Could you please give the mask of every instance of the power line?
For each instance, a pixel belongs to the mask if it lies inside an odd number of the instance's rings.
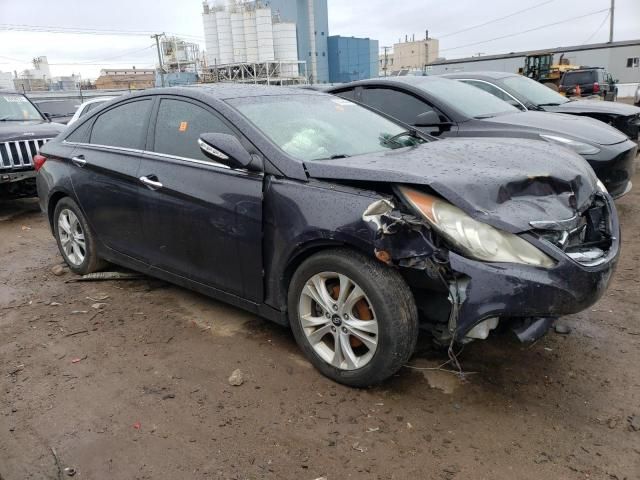
[[[481,41],[444,49],[440,49],[440,52],[454,50],[463,48],[492,42],[493,41],[516,36],[535,31],[557,25],[571,21],[595,15],[609,10],[608,8],[606,9],[602,9],[582,15],[573,17],[563,20],[543,25],[529,29],[510,34],[505,35]]]
[[[152,31],[127,30],[113,29],[103,29],[76,27],[48,26],[40,25],[18,24],[0,24],[0,30],[9,31],[34,32],[41,33],[71,34],[92,35],[121,36],[148,36],[154,33]],[[205,38],[197,35],[168,32],[172,35],[188,38],[193,38],[201,40]]]
[[[609,11],[606,16],[603,19],[601,23],[597,28],[588,38],[588,39],[582,42],[586,44],[590,42],[595,35],[600,31],[606,22],[610,15]]]
[[[446,34],[436,37],[440,39],[451,36],[485,26],[520,14],[531,10],[536,9],[553,2],[557,0],[549,0],[533,6],[522,9],[502,17],[497,18],[480,24],[476,25],[460,30]]]

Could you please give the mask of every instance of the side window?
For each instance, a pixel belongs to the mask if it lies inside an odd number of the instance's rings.
[[[90,120],[82,124],[77,128],[68,136],[64,140],[68,142],[81,143],[86,143],[90,140],[91,128],[92,121]]]
[[[152,103],[151,99],[144,100],[130,102],[113,108],[98,116],[94,124],[91,135],[90,143],[95,144],[137,149],[143,149],[147,131],[146,126]]]
[[[476,87],[489,93],[502,100],[516,107],[516,108],[523,109],[522,105],[509,95],[505,92],[499,88],[491,84],[484,82],[473,80],[461,80],[462,82]]]
[[[343,91],[337,93],[337,95],[343,98],[354,101],[356,100],[355,89],[352,89]]]
[[[406,93],[391,89],[381,88],[369,88],[362,91],[362,102],[367,105],[383,112],[401,121],[410,125],[415,124],[418,116],[423,113],[434,110],[430,105],[414,96]]]
[[[234,134],[221,119],[206,109],[189,102],[171,99],[162,99],[160,105],[156,121],[153,151],[166,154],[188,158],[208,161],[212,161],[202,153],[197,142],[201,133],[221,133]]]
[[[80,115],[80,117],[81,117],[87,114],[91,111],[96,107],[102,104],[97,102],[95,103],[91,103],[86,105]]]

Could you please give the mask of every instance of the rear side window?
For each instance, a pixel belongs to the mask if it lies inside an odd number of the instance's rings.
[[[370,88],[362,90],[362,102],[367,105],[383,112],[405,123],[412,125],[416,123],[418,115],[433,110],[431,106],[418,98],[406,93],[395,90],[382,88]]]
[[[98,116],[94,124],[90,139],[90,143],[94,144],[136,149],[143,149],[147,131],[146,127],[149,116],[152,103],[151,99],[130,102],[113,108]]]
[[[595,71],[584,71],[582,72],[567,72],[564,77],[563,82],[562,80],[563,85],[567,85],[570,86],[578,84],[586,84],[595,82],[596,80]]]
[[[84,123],[79,126],[68,136],[65,139],[66,142],[85,143],[89,142],[91,133],[91,121],[89,121]]]
[[[202,153],[197,142],[201,133],[219,133],[234,134],[219,117],[204,108],[189,102],[171,99],[162,99],[159,107],[155,129],[153,151],[165,154],[187,158],[208,161],[212,161]]]

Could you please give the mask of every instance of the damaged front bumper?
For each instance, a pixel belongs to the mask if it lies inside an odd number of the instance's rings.
[[[472,259],[450,250],[437,247],[433,232],[417,219],[409,216],[377,218],[380,235],[378,242],[379,249],[390,252],[391,263],[401,269],[412,290],[426,327],[441,344],[454,340],[462,343],[475,339],[484,339],[499,323],[511,325],[521,341],[534,341],[545,333],[557,317],[582,311],[597,302],[607,289],[618,261],[620,246],[619,222],[612,198],[606,194],[598,194],[589,208],[572,219],[556,223],[530,222],[537,227],[522,236],[555,261],[554,266],[547,268],[515,263],[493,263]]]

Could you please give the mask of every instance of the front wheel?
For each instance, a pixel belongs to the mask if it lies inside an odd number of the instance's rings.
[[[398,371],[409,359],[414,352],[418,331],[418,318],[416,306],[410,289],[398,272],[360,253],[344,249],[336,249],[315,254],[302,263],[293,276],[289,290],[288,302],[290,323],[297,342],[311,363],[326,376],[340,383],[356,387],[364,387],[380,383]]]

